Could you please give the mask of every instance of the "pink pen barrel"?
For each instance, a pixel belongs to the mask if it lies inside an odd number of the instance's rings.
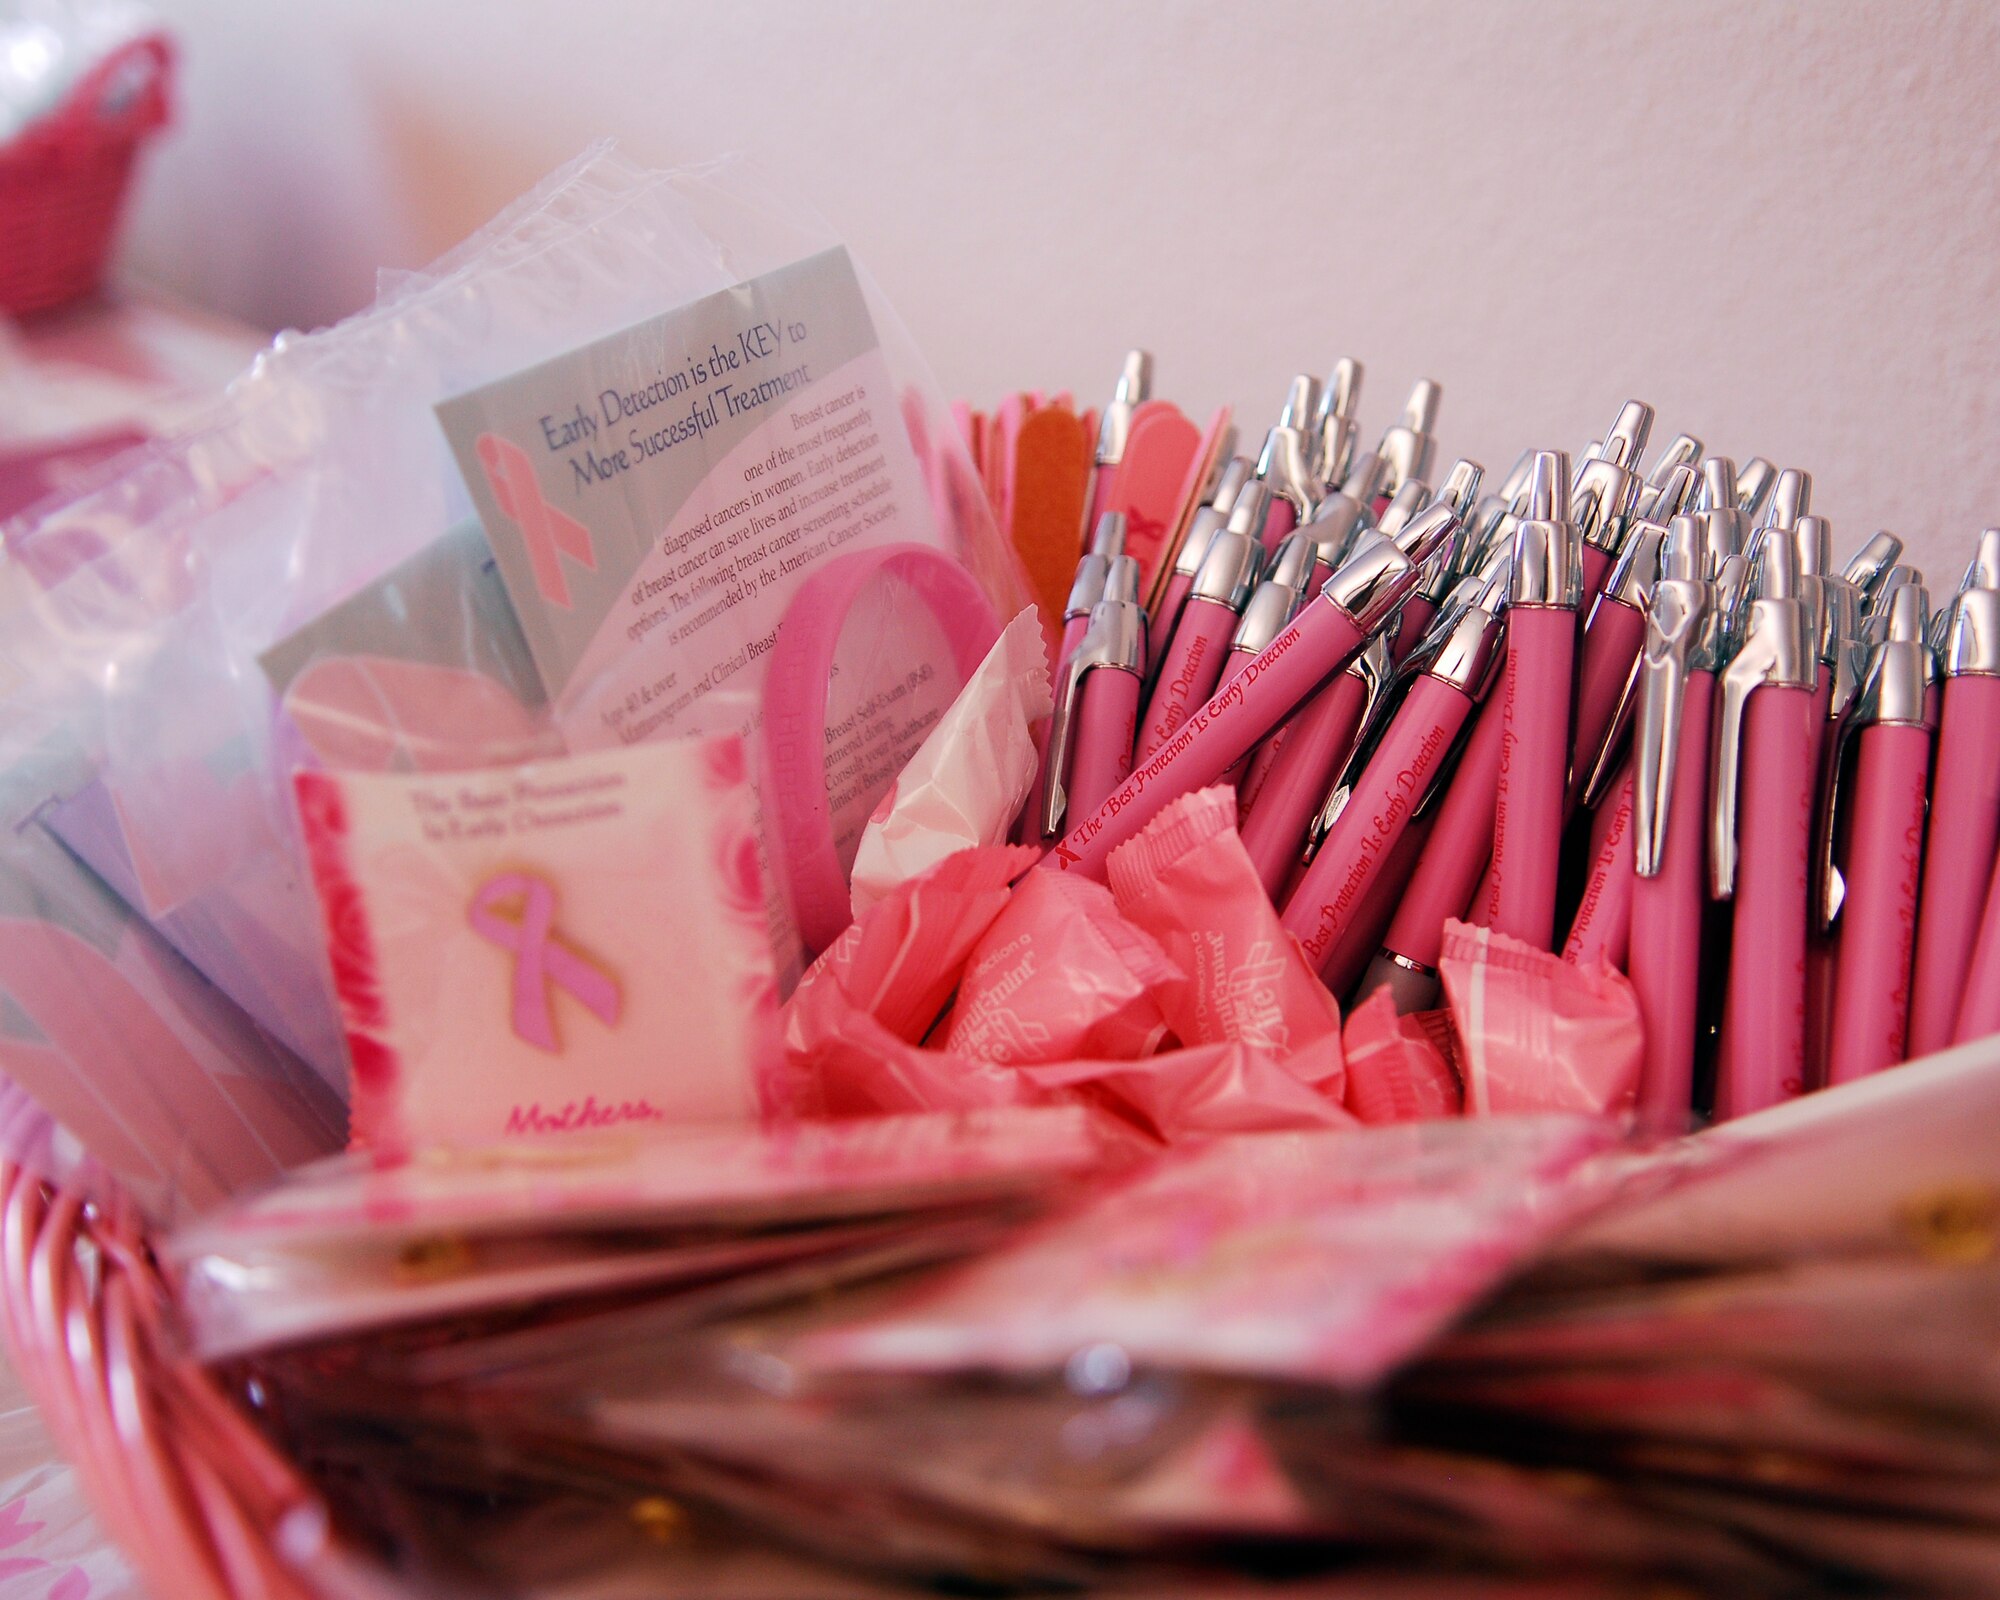
[[[1717,1096],[1717,1116],[1739,1117],[1799,1095],[1804,1087],[1808,882],[1819,728],[1812,689],[1767,685],[1750,694],[1743,716],[1741,780],[1737,808],[1737,854],[1731,958]]]
[[[1587,542],[1582,546],[1580,615],[1588,617],[1595,602],[1604,589],[1609,576],[1616,564],[1616,558],[1610,553]]]
[[[1322,980],[1337,999],[1346,1000],[1379,949],[1401,894],[1415,869],[1436,819],[1435,807],[1415,817],[1385,857],[1362,913],[1353,921],[1347,934],[1335,945],[1321,971]]]
[[[1406,964],[1434,971],[1440,954],[1444,921],[1462,916],[1488,861],[1493,840],[1493,803],[1504,731],[1504,712],[1499,694],[1493,693],[1482,706],[1476,724],[1437,810],[1437,821],[1383,940],[1383,952]]]
[[[1080,647],[1088,630],[1089,614],[1085,613],[1065,619],[1052,681],[1057,686],[1065,680],[1069,664]]]
[[[1400,666],[1425,633],[1436,616],[1436,605],[1420,593],[1413,593],[1404,601],[1389,646],[1392,665]]]
[[[1273,549],[1298,526],[1297,509],[1287,498],[1274,494],[1270,501],[1261,536],[1261,543],[1267,551]]]
[[[1594,763],[1611,728],[1644,641],[1646,621],[1642,610],[1609,598],[1598,603],[1584,634],[1578,660],[1576,714],[1568,796],[1572,811],[1579,805]]]
[[[1519,606],[1509,611],[1509,646],[1502,688],[1503,744],[1494,804],[1493,874],[1495,879],[1494,929],[1545,950],[1552,948],[1570,744],[1570,704],[1575,645],[1575,616],[1561,607]]]
[[[1192,590],[1194,575],[1177,571],[1169,573],[1159,606],[1152,620],[1153,636],[1157,639],[1171,639],[1178,628],[1179,619]],[[1163,656],[1157,653],[1154,657],[1156,664],[1163,663]]]
[[[1912,1059],[1946,1047],[1953,1037],[1982,913],[1988,875],[2000,837],[2000,678],[1965,673],[1946,680],[1921,891],[1908,1045]]]
[[[1105,858],[1179,796],[1212,785],[1332,673],[1340,671],[1367,642],[1351,616],[1327,599],[1310,601],[1266,649],[1220,687],[1163,747],[1135,766],[1093,815],[1086,815],[1043,859],[1042,867],[1080,871],[1101,879]]]
[[[1903,1061],[1906,1049],[1930,754],[1929,730],[1908,725],[1878,724],[1861,730],[1854,770],[1853,828],[1845,866],[1846,893],[1842,908],[1826,1075],[1829,1085],[1845,1084]]]
[[[1085,673],[1080,685],[1066,814],[1083,817],[1095,812],[1131,771],[1141,686],[1138,672],[1100,666]]]
[[[1300,858],[1311,825],[1353,744],[1367,700],[1367,687],[1355,673],[1342,672],[1315,695],[1263,749],[1274,752],[1259,784],[1254,760],[1249,782],[1257,785],[1250,798],[1254,803],[1241,826],[1242,840],[1268,892],[1277,897]]]
[[[1439,679],[1422,674],[1415,679],[1340,814],[1283,910],[1283,924],[1300,942],[1315,969],[1322,968],[1365,907],[1386,857],[1395,847],[1440,763],[1445,759],[1474,703],[1465,692]]]
[[[2000,1032],[2000,867],[1989,881],[1978,939],[1973,950],[1962,1001],[1952,1042],[1960,1044]]]
[[[1590,866],[1581,899],[1560,954],[1566,963],[1579,966],[1603,964],[1620,971],[1627,969],[1635,863],[1633,824],[1634,782],[1628,765],[1593,819],[1589,856]]]
[[[1219,678],[1238,616],[1227,604],[1197,597],[1188,601],[1166,651],[1146,709],[1136,753],[1139,760],[1150,754],[1178,729],[1190,713],[1208,699]]]
[[[1655,1125],[1679,1133],[1690,1118],[1702,969],[1702,933],[1707,907],[1705,876],[1711,729],[1716,678],[1698,670],[1686,678],[1659,874],[1651,878],[1633,876],[1628,968],[1641,1011],[1645,1049],[1638,1105],[1642,1116]]]

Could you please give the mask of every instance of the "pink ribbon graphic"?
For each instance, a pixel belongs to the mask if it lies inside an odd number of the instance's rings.
[[[571,603],[569,588],[559,557],[564,555],[593,571],[597,568],[590,530],[546,502],[530,456],[519,446],[497,434],[480,434],[476,446],[488,483],[501,512],[519,526],[538,589],[550,603],[569,610]]]
[[[475,894],[468,912],[468,924],[484,939],[516,955],[513,983],[513,1029],[520,1038],[552,1054],[560,1052],[550,1002],[549,985],[565,989],[609,1027],[615,1027],[622,1013],[622,997],[617,981],[553,936],[557,897],[552,885],[528,874],[506,873],[488,880]],[[496,914],[496,906],[518,899],[521,906],[518,920]]]

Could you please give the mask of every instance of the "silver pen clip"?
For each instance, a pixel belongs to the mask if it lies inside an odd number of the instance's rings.
[[[1345,805],[1356,776],[1351,757],[1364,747],[1371,749],[1393,703],[1389,695],[1397,680],[1386,634],[1377,634],[1346,668],[1346,673],[1358,679],[1363,687],[1364,700],[1351,749],[1339,768],[1332,788],[1311,821],[1301,859],[1310,863]]]
[[[1432,494],[1429,486],[1419,478],[1406,481],[1376,518],[1376,528],[1385,535],[1392,537],[1406,527],[1418,512],[1431,502]]]
[[[1636,469],[1653,419],[1652,408],[1642,401],[1627,401],[1603,441],[1592,446],[1577,465],[1571,485],[1572,514],[1580,528],[1585,543],[1614,555],[1622,548],[1643,483]]]
[[[1666,524],[1682,508],[1679,503],[1670,503],[1670,493],[1680,482],[1680,469],[1697,470],[1702,459],[1703,443],[1693,436],[1683,433],[1675,436],[1665,447],[1648,472],[1635,509],[1635,517]],[[1686,490],[1680,489],[1684,502]]]
[[[1344,481],[1350,470],[1358,435],[1356,412],[1364,370],[1360,362],[1344,357],[1336,362],[1322,389],[1318,409],[1308,436],[1314,441],[1314,465],[1324,489],[1331,489]]]
[[[1407,527],[1392,537],[1370,531],[1319,589],[1319,595],[1343,611],[1364,634],[1383,628],[1421,577],[1426,562],[1458,531],[1459,523],[1449,507],[1436,503],[1418,514]]]
[[[1393,495],[1408,479],[1426,477],[1435,447],[1433,431],[1441,395],[1441,386],[1429,379],[1420,379],[1413,387],[1399,422],[1386,431],[1377,452],[1386,465],[1377,493]]]
[[[1738,472],[1736,483],[1736,506],[1753,522],[1763,510],[1775,486],[1778,473],[1774,463],[1760,456],[1749,459]]]
[[[1084,677],[1097,668],[1114,668],[1144,675],[1147,621],[1138,597],[1140,570],[1136,559],[1121,555],[1111,560],[1102,598],[1092,607],[1088,628],[1058,689],[1049,736],[1047,770],[1041,801],[1041,832],[1046,839],[1064,832],[1067,803],[1067,782],[1074,728]]]
[[[1709,457],[1701,464],[1701,481],[1693,508],[1700,519],[1704,576],[1713,579],[1729,556],[1742,554],[1748,546],[1753,521],[1751,513],[1740,504],[1739,483],[1734,463],[1727,457]]]
[[[1126,530],[1124,513],[1106,512],[1099,517],[1090,548],[1079,560],[1064,611],[1065,622],[1088,616],[1104,594],[1112,562],[1124,554]]]
[[[1652,587],[1645,639],[1637,665],[1634,806],[1635,866],[1640,875],[1653,878],[1661,872],[1672,804],[1687,678],[1697,664],[1699,643],[1711,605],[1711,587],[1701,573],[1705,558],[1703,533],[1697,518],[1683,515],[1670,525],[1662,553],[1660,575]]]
[[[1232,652],[1260,654],[1291,620],[1307,594],[1318,554],[1310,538],[1295,533],[1281,541],[1263,575],[1241,606],[1241,612],[1229,646]]]
[[[1300,528],[1312,538],[1319,552],[1323,572],[1329,573],[1348,557],[1360,535],[1373,524],[1372,503],[1385,466],[1379,454],[1371,453],[1356,459],[1348,478],[1319,502],[1310,521]]]
[[[1595,604],[1618,603],[1645,615],[1661,571],[1663,545],[1667,530],[1650,520],[1636,523],[1623,554],[1609,576]],[[1616,760],[1631,720],[1637,691],[1638,665],[1636,659],[1621,688],[1620,696],[1596,750],[1587,754],[1585,783],[1580,797],[1583,805],[1594,808],[1602,798],[1616,770]]]
[[[1292,378],[1288,387],[1287,396],[1276,425],[1293,429],[1308,439],[1314,437],[1315,421],[1320,408],[1321,390],[1319,380],[1309,374],[1299,374]]]
[[[1717,900],[1733,898],[1738,850],[1737,825],[1744,717],[1751,695],[1765,687],[1812,688],[1816,680],[1818,662],[1805,605],[1799,596],[1796,546],[1789,537],[1769,537],[1754,582],[1740,644],[1719,677],[1710,842],[1711,894]]]
[[[1270,430],[1257,464],[1257,478],[1267,486],[1273,499],[1286,501],[1293,506],[1296,524],[1303,524],[1311,518],[1323,494],[1310,464],[1305,434],[1293,427],[1281,425]]]

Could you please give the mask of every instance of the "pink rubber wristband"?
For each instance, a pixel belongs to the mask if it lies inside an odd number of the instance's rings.
[[[904,582],[934,614],[949,644],[960,687],[969,679],[999,635],[999,622],[983,590],[960,564],[929,546],[901,542],[856,552],[827,563],[801,586],[785,612],[771,649],[764,686],[761,739],[764,761],[761,790],[767,817],[766,840],[774,872],[785,889],[807,950],[818,953],[852,922],[849,885],[838,860],[825,768],[825,742],[830,685],[836,650],[851,610],[872,582],[884,576]]]

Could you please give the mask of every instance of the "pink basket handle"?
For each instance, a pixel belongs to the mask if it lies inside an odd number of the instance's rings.
[[[174,60],[174,45],[164,34],[153,34],[134,39],[110,54],[76,85],[62,106],[48,117],[24,131],[23,140],[77,146],[113,140],[133,140],[164,125],[170,118],[168,87]]]

